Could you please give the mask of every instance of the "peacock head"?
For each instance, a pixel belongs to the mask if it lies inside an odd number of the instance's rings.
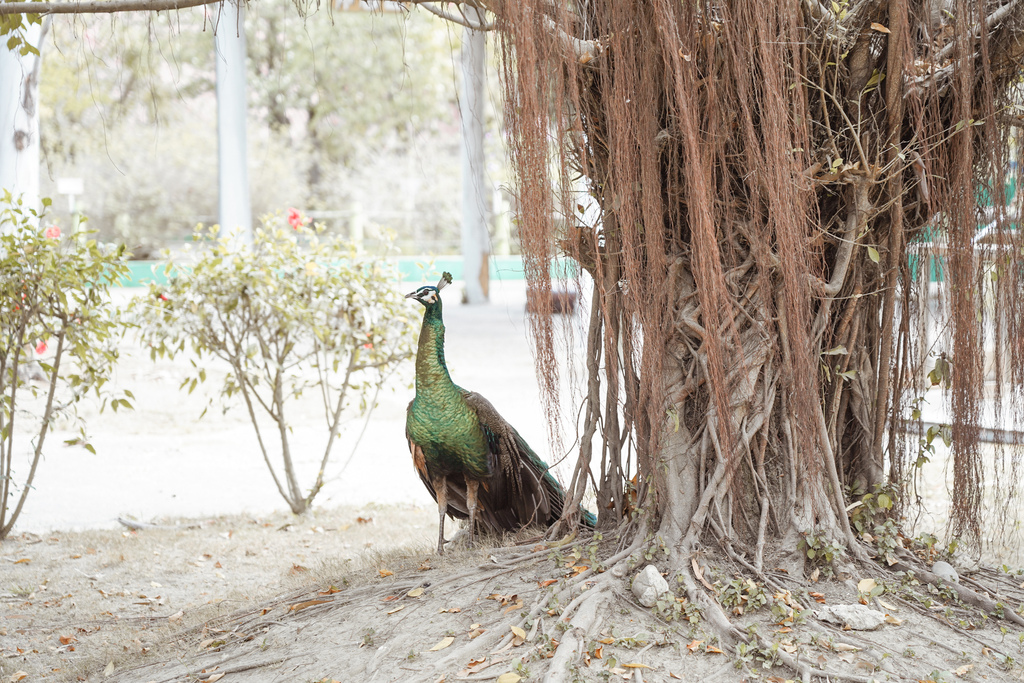
[[[406,298],[410,298],[414,299],[427,307],[437,304],[440,300],[439,293],[443,288],[452,283],[452,275],[448,272],[444,272],[440,280],[436,286],[424,285],[406,295]]]

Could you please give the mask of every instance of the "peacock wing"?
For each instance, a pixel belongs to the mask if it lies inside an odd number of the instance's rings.
[[[487,439],[489,450],[489,470],[492,474],[480,491],[480,507],[499,520],[503,528],[514,529],[531,524],[550,525],[560,517],[564,500],[564,492],[542,461],[510,423],[502,417],[490,402],[480,394],[463,390],[463,396],[468,406],[475,412]]]

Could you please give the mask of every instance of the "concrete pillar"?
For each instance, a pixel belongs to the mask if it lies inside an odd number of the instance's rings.
[[[462,50],[460,59],[463,85],[460,103],[462,138],[462,216],[461,244],[466,302],[472,304],[486,303],[488,299],[488,245],[484,183],[484,158],[483,145],[485,33],[466,28],[463,34]]]
[[[218,107],[218,156],[219,188],[218,219],[222,232],[237,233],[240,240],[251,244],[253,237],[251,203],[247,161],[247,140],[246,129],[247,107],[246,84],[246,45],[244,29],[244,5],[236,4],[235,0],[225,0],[219,7],[215,30],[216,91]]]

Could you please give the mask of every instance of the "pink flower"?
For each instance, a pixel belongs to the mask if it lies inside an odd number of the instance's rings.
[[[48,347],[45,341],[39,341],[35,347],[35,351],[37,355],[41,355],[45,353]]]
[[[299,210],[294,208],[289,208],[288,213],[288,222],[291,227],[296,230],[301,226],[305,224],[306,220],[305,218]]]
[[[45,229],[44,236],[49,239],[59,239],[61,235],[61,231],[59,227],[55,225],[51,225],[51,226]]]

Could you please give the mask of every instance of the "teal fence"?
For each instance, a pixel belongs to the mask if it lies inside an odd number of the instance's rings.
[[[449,271],[455,280],[463,280],[463,258],[456,256],[444,256],[430,257],[400,257],[395,259],[403,282],[419,283],[437,278],[440,272]],[[144,286],[154,282],[164,285],[167,281],[166,261],[129,261],[129,276],[121,281],[120,285],[126,287]],[[492,256],[488,258],[490,279],[494,281],[510,281],[523,280],[525,276],[523,261],[521,256]],[[573,262],[567,259],[558,259],[552,265],[552,278],[559,279],[576,276]]]

